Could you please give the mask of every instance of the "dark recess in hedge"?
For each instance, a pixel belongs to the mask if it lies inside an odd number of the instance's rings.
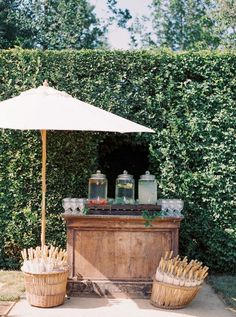
[[[0,99],[3,100],[16,95],[21,91],[41,84],[46,77],[56,89],[64,90],[78,98],[137,122],[151,127],[156,130],[156,134],[131,135],[133,145],[146,144],[149,148],[149,168],[157,176],[159,197],[182,198],[185,202],[184,214],[185,218],[181,226],[180,239],[181,253],[201,260],[214,271],[236,272],[235,213],[235,190],[236,186],[235,171],[236,162],[235,115],[235,82],[236,56],[235,52],[190,52],[175,54],[165,52],[149,51],[124,52],[120,51],[47,51],[8,50],[0,52]],[[0,268],[19,268],[19,249],[39,244],[40,220],[40,189],[41,155],[40,134],[34,131],[28,132],[0,130]],[[99,165],[98,149],[102,147],[106,134],[74,132],[52,132],[48,133],[48,158],[47,169],[48,191],[47,242],[65,245],[65,229],[60,215],[62,196],[87,196],[87,178]]]

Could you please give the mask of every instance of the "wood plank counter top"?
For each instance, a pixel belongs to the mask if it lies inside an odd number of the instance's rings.
[[[166,217],[158,217],[151,222],[151,226],[145,226],[145,219],[141,216],[133,215],[80,215],[62,214],[66,222],[67,232],[67,242],[68,258],[70,269],[70,277],[68,285],[68,290],[70,295],[92,294],[117,296],[117,294],[125,294],[129,297],[139,297],[147,296],[150,292],[153,276],[159,263],[161,257],[166,251],[173,250],[175,255],[178,255],[179,237],[179,228],[182,218]]]

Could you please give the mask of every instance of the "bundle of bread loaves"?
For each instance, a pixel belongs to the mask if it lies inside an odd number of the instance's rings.
[[[36,247],[36,249],[31,248],[27,250],[20,251],[24,261],[21,270],[24,272],[37,274],[55,272],[60,272],[68,270],[67,257],[67,252],[64,250],[56,248],[58,247],[49,246],[44,246],[42,247]]]
[[[178,255],[172,259],[173,251],[167,252],[165,254],[164,258],[162,257],[156,272],[156,280],[162,282],[170,284],[191,287],[201,285],[208,274],[208,266],[202,266],[202,262],[195,260],[188,261],[186,256],[182,261]]]

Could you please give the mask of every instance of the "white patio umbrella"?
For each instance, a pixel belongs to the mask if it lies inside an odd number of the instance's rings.
[[[46,80],[43,85],[26,91],[17,96],[4,101],[0,102],[0,128],[5,128],[25,130],[41,130],[42,140],[42,201],[41,244],[45,246],[46,212],[46,130],[72,130],[95,131],[120,132],[120,133],[135,132],[154,132],[154,130],[138,124],[81,101],[62,91],[49,87]]]

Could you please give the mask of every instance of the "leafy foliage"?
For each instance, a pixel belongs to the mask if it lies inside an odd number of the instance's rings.
[[[75,51],[45,51],[9,50],[0,52],[0,98],[3,100],[15,95],[21,91],[40,84],[46,77],[56,89],[64,90],[78,98],[94,105],[155,129],[156,133],[136,135],[133,142],[144,143],[149,146],[150,171],[157,177],[159,198],[182,198],[185,202],[184,212],[185,218],[181,224],[180,237],[181,253],[201,260],[213,270],[234,272],[236,267],[235,194],[236,183],[235,174],[236,157],[235,152],[235,81],[236,55],[232,52],[191,52],[178,54],[153,51],[126,52],[92,51],[87,50]],[[39,244],[41,186],[40,182],[41,162],[41,146],[39,132],[27,132],[2,130],[0,146],[0,256],[0,266],[5,268],[18,267],[18,252],[21,248]],[[48,138],[47,195],[47,241],[63,245],[65,241],[65,229],[60,215],[62,198],[68,196],[87,196],[87,180],[98,164],[98,146],[104,138],[103,134],[75,132],[55,132],[51,131]]]
[[[150,18],[144,16],[136,20],[130,29],[134,45],[141,41],[142,45],[147,46],[155,46],[171,48],[173,51],[180,50],[214,48],[218,47],[221,39],[220,38],[220,33],[215,31],[215,26],[217,23],[217,16],[208,14],[209,12],[213,12],[213,1],[207,0],[202,1],[190,0],[152,0],[151,10],[152,22]],[[153,25],[153,32],[145,30],[146,20]],[[140,37],[139,41],[136,40]]]
[[[0,43],[0,47],[7,48],[16,45],[25,48],[59,49],[72,48],[76,49],[87,48],[95,48],[105,45],[105,28],[100,23],[94,12],[94,7],[86,0],[63,0],[59,1],[55,0],[41,0],[37,1],[33,0],[24,0],[20,1],[12,0],[0,1],[0,17],[4,18],[0,24],[0,28],[4,34],[5,42]],[[1,11],[1,5],[3,8]]]
[[[131,41],[130,45],[133,47],[166,47],[175,51],[223,48],[235,48],[236,26],[236,2],[229,0],[205,0],[201,1],[191,0],[153,0],[150,9],[150,16],[144,15],[140,17],[136,17],[129,28],[131,36]]]
[[[0,0],[0,48],[6,48],[13,45],[16,35],[16,27],[14,17],[14,1],[12,0]]]
[[[209,18],[207,14],[207,10],[211,9],[211,2],[208,0],[204,1],[186,0],[177,0],[163,1],[157,0],[153,2],[154,10],[154,23],[156,31],[160,33],[159,43],[175,50],[185,50],[197,48],[214,48],[218,46],[220,41],[219,37],[215,36],[213,31],[214,25],[214,20]]]
[[[116,21],[117,25],[122,28],[126,28],[127,27],[127,23],[132,17],[128,9],[125,9],[123,10],[119,8],[117,8],[117,1],[115,0],[107,0],[107,5],[109,10],[112,14],[109,18],[109,23],[112,23]]]
[[[217,28],[221,35],[221,45],[230,48],[234,48],[235,50],[236,44],[236,3],[235,1],[227,0],[217,0],[216,5],[212,13],[212,17],[217,21]]]

